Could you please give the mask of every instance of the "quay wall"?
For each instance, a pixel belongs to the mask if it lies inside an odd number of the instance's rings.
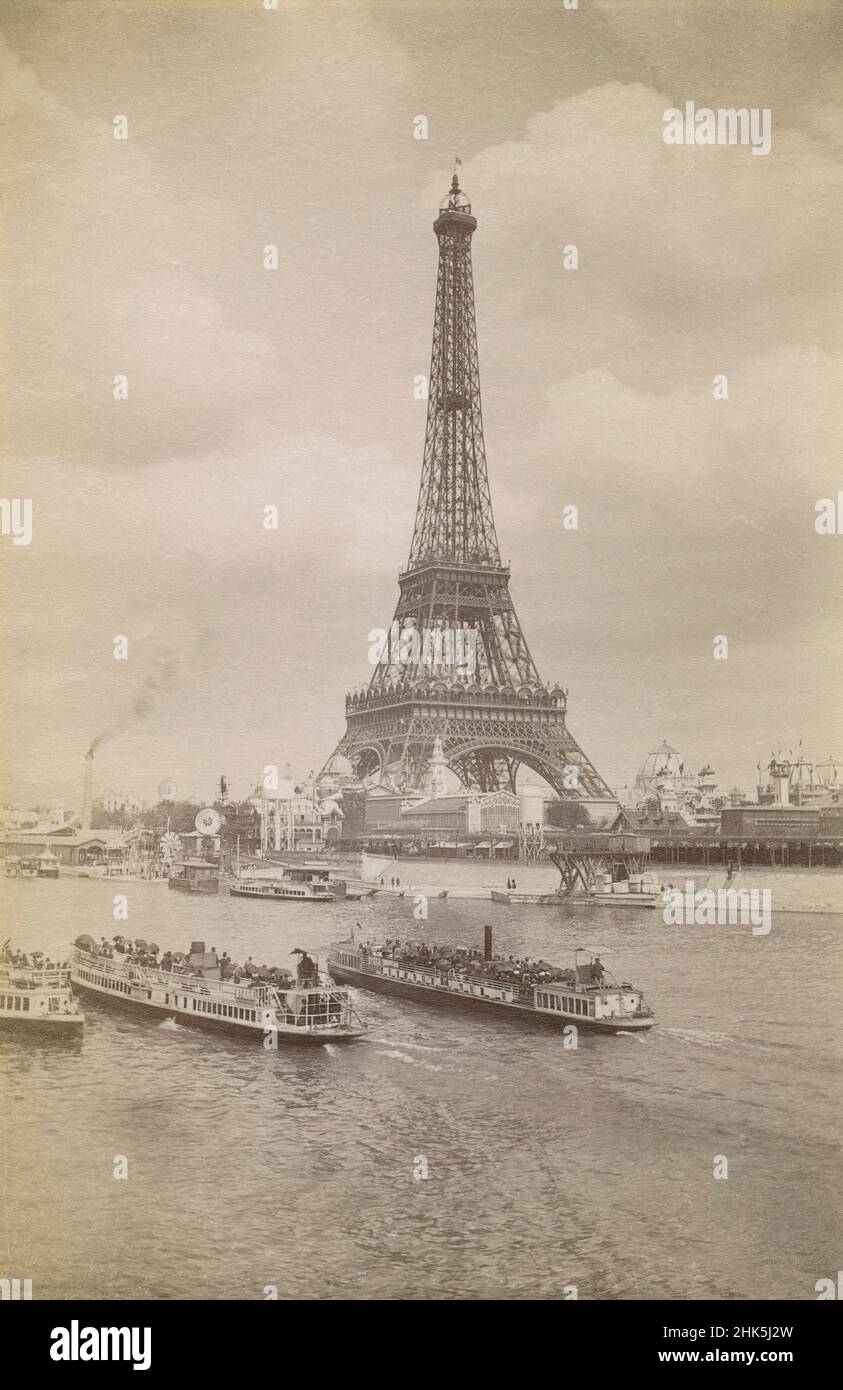
[[[559,873],[551,863],[531,864],[512,862],[403,858],[392,862],[374,884],[386,892],[423,893],[433,897],[445,889],[452,898],[490,899],[492,888],[505,891],[508,879],[515,879],[518,892],[554,893],[559,885]],[[807,912],[843,914],[843,869],[771,868],[754,867],[736,874],[729,880],[725,869],[719,866],[702,869],[698,866],[660,866],[652,866],[652,875],[664,886],[684,887],[685,882],[693,882],[697,889],[712,888],[772,889],[773,912]],[[389,888],[392,878],[400,879],[400,888]]]

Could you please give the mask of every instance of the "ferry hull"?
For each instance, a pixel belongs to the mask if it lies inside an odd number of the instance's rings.
[[[483,998],[406,981],[402,981],[336,964],[329,959],[328,972],[337,983],[412,1000],[420,1003],[446,1008],[467,1008],[550,1028],[558,1034],[565,1025],[574,1024],[579,1029],[600,1033],[612,1033],[644,1031],[656,1025],[652,1018],[600,1019],[561,1016],[542,1012],[525,1005]]]
[[[559,905],[567,900],[558,893],[523,893],[492,889],[491,894],[491,902],[506,905]]]
[[[16,1017],[0,1016],[0,1039],[8,1035],[26,1036],[61,1039],[82,1038],[85,1020],[83,1013],[72,1015],[55,1015]]]
[[[282,892],[266,891],[256,892],[242,889],[232,885],[229,889],[230,895],[250,898],[254,900],[265,901],[306,903],[304,902],[330,903],[345,900],[333,895],[327,895],[304,894],[297,896],[291,892]]]
[[[168,885],[171,890],[195,894],[206,894],[216,895],[219,890],[218,880],[214,879],[203,882],[189,881],[171,877],[168,880]]]
[[[197,1014],[154,1002],[110,993],[72,974],[71,979],[75,991],[116,1012],[140,1014],[156,1017],[159,1023],[171,1019],[177,1023],[222,1034],[253,1046],[258,1045],[266,1046],[266,1032],[262,1025],[241,1026],[213,1016]],[[354,1041],[364,1036],[363,1030],[340,1026],[333,1030],[324,1029],[318,1032],[313,1031],[286,1029],[279,1026],[274,1030],[278,1045],[289,1043],[295,1045]]]

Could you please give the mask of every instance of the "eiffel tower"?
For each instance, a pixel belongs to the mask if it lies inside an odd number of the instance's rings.
[[[515,789],[519,766],[533,768],[562,798],[582,800],[602,817],[617,808],[617,800],[566,728],[567,691],[541,683],[509,593],[510,568],[501,561],[490,496],[483,434],[470,241],[478,224],[455,173],[433,228],[440,246],[425,443],[416,519],[407,567],[399,575],[399,596],[393,622],[367,689],[346,698],[347,729],[325,769],[337,771],[347,758],[355,777],[405,790],[421,787],[433,762],[444,762],[469,790]]]

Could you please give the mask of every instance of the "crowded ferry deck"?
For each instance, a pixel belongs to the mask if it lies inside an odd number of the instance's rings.
[[[334,980],[365,988],[433,1002],[493,1008],[504,1014],[533,1018],[543,1023],[572,1023],[586,1029],[608,1032],[647,1030],[657,1021],[639,989],[627,982],[618,983],[609,976],[598,955],[579,961],[589,953],[575,950],[573,968],[562,968],[545,961],[491,955],[491,929],[487,927],[484,951],[446,944],[393,940],[360,944],[352,940],[332,944],[327,965]]]
[[[78,1000],[74,996],[71,986],[70,969],[67,963],[56,964],[36,951],[30,956],[10,950],[7,942],[0,954],[0,1032],[11,1029],[49,1035],[80,1036],[85,1019]]]
[[[319,975],[318,965],[299,947],[293,954],[300,956],[295,977],[285,968],[254,964],[250,958],[243,966],[235,964],[225,952],[220,957],[214,948],[206,952],[205,942],[193,942],[188,953],[161,953],[155,943],[115,941],[97,943],[88,935],[77,938],[72,952],[71,979],[80,991],[120,1006],[149,1010],[192,1025],[219,1028],[242,1035],[262,1038],[267,1049],[282,1041],[342,1041],[358,1039],[366,1029],[354,1010],[348,990]]]

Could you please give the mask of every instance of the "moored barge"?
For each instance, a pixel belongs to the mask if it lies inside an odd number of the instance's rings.
[[[219,887],[219,864],[201,859],[186,859],[173,864],[173,870],[168,879],[168,887],[173,890],[191,893],[217,894]]]
[[[332,944],[327,962],[330,974],[337,982],[435,1004],[455,1005],[492,1010],[502,1016],[520,1018],[557,1026],[575,1023],[576,1027],[599,1032],[644,1031],[654,1026],[656,1021],[640,990],[627,982],[619,983],[610,978],[597,955],[581,963],[579,956],[587,953],[575,951],[573,968],[565,969],[545,963],[518,962],[491,955],[491,932],[487,927],[485,952],[429,943],[360,944],[352,940]]]
[[[221,979],[221,963],[215,951],[207,952],[203,942],[194,942],[183,964],[167,969],[119,955],[103,954],[89,936],[78,937],[72,953],[71,978],[78,990],[119,1007],[140,1010],[196,1026],[221,1029],[252,1039],[260,1039],[268,1050],[281,1042],[314,1042],[349,1041],[361,1037],[366,1029],[355,1012],[348,990],[320,976],[314,962],[303,951],[295,980],[287,972],[273,971],[274,981],[245,973],[238,978]]]

